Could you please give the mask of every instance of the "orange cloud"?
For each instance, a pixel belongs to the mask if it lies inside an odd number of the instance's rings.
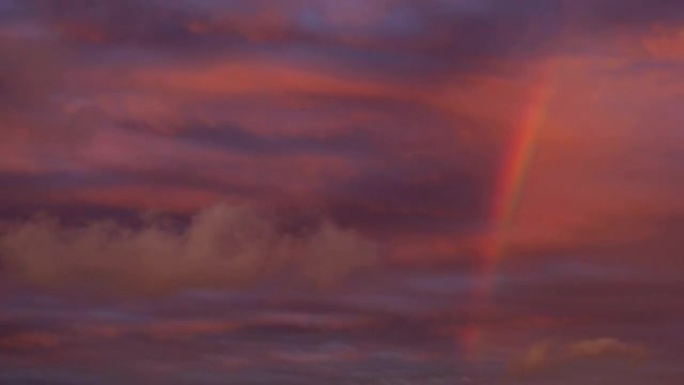
[[[584,340],[562,344],[558,344],[548,341],[539,343],[532,346],[519,357],[513,360],[509,366],[509,374],[515,377],[526,377],[542,375],[547,375],[554,372],[572,365],[581,364],[585,362],[602,362],[616,360],[624,364],[637,364],[642,362],[651,354],[646,348],[640,345],[627,343],[613,338],[599,338],[590,340]]]
[[[185,229],[173,229],[161,222],[150,220],[139,230],[128,228],[111,221],[94,221],[81,226],[64,225],[52,218],[38,218],[13,226],[0,237],[0,246],[3,250],[2,263],[9,276],[37,285],[54,288],[79,286],[86,282],[107,293],[160,293],[190,288],[223,287],[237,287],[273,279],[284,271],[318,287],[331,285],[352,271],[372,265],[376,262],[376,244],[353,231],[340,228],[326,221],[310,233],[300,236],[279,231],[277,218],[259,212],[247,206],[232,206],[221,204],[202,211],[193,216],[191,223]]]

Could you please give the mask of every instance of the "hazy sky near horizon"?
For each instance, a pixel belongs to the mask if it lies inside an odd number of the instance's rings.
[[[450,383],[680,384],[684,376],[682,333],[684,272],[684,4],[679,0],[54,0],[0,0],[0,382],[5,383],[221,383],[360,383],[446,381]],[[502,201],[512,206],[503,249],[494,259],[486,253],[497,232],[496,204]],[[519,143],[533,123],[538,133],[523,147]],[[477,273],[482,265],[494,266],[489,277]],[[529,163],[514,164],[516,152]]]

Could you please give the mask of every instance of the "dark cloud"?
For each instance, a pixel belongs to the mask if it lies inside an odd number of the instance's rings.
[[[48,19],[66,37],[72,40],[92,43],[113,45],[122,44],[175,44],[182,43],[193,35],[188,27],[192,16],[168,4],[155,1],[137,0],[125,0],[116,2],[71,0],[58,3],[38,0],[27,2],[26,7],[34,12],[34,15]]]
[[[642,212],[625,210],[598,218],[588,217],[579,225],[567,232],[572,241],[546,244],[511,244],[508,251],[509,255],[528,257],[531,261],[540,262],[547,260],[558,262],[568,258],[584,262],[593,261],[599,255],[616,262],[620,259],[625,264],[632,264],[675,271],[680,271],[684,266],[682,255],[684,244],[678,235],[684,231],[684,224],[680,207],[667,203],[653,212]],[[661,181],[668,190],[679,191],[678,187],[670,184],[666,181]]]
[[[144,46],[170,50],[189,49],[215,53],[239,50],[271,50],[276,54],[284,48],[291,54],[316,53],[334,57],[352,66],[363,64],[356,69],[397,70],[430,75],[436,72],[473,71],[492,66],[492,60],[524,56],[539,50],[556,36],[561,9],[556,2],[526,1],[515,9],[501,1],[473,7],[441,1],[384,1],[375,6],[358,3],[340,7],[331,2],[318,0],[279,2],[270,1],[211,3],[206,7],[194,6],[190,3],[131,0],[113,2],[70,0],[65,2],[33,1],[27,3],[26,8],[53,24],[67,40],[86,43],[106,49],[122,46]]]
[[[266,52],[276,55],[308,55],[329,57],[355,70],[396,71],[424,77],[447,74],[480,72],[504,67],[511,63],[555,50],[554,41],[571,25],[588,26],[608,30],[624,25],[640,27],[660,23],[681,23],[682,5],[675,1],[648,2],[640,0],[622,2],[609,0],[572,2],[560,1],[525,0],[512,5],[506,1],[475,2],[395,0],[381,1],[374,5],[358,2],[343,6],[324,0],[201,2],[164,2],[151,0],[99,1],[70,0],[58,3],[36,0],[26,3],[25,9],[53,24],[67,40],[89,43],[105,49],[126,46],[154,47],[186,53],[189,48],[195,53]]]
[[[532,0],[518,1],[514,7],[508,1],[470,2],[395,0],[377,2],[377,6],[360,3],[340,6],[328,1],[313,0],[280,2],[264,1],[206,2],[202,3],[129,0],[115,2],[71,0],[63,2],[37,1],[28,2],[28,8],[62,26],[62,30],[69,38],[103,44],[155,44],[167,46],[197,44],[207,40],[213,48],[250,44],[278,44],[312,46],[318,49],[341,47],[370,51],[415,53],[435,58],[449,58],[465,63],[475,63],[487,59],[529,53],[545,46],[564,28],[564,23],[589,22],[607,28],[624,25],[645,25],[664,22],[681,22],[682,5],[674,0],[647,1],[635,0],[624,2],[609,0],[572,2]]]
[[[472,169],[459,169],[454,166],[418,162],[399,165],[392,169],[370,170],[359,177],[331,187],[327,201],[331,215],[343,223],[349,223],[364,229],[384,234],[451,232],[459,230],[470,230],[470,226],[486,219],[488,202],[487,192],[490,188],[487,178],[488,173],[484,170],[479,173]]]
[[[613,262],[599,262],[596,257],[591,261],[580,262],[578,257],[564,256],[559,257],[547,256],[546,262],[536,262],[534,268],[519,268],[519,272],[515,273],[515,268],[505,269],[513,276],[519,276],[508,284],[504,290],[499,290],[492,300],[505,313],[511,312],[510,317],[515,317],[530,312],[558,319],[570,319],[579,329],[587,325],[600,328],[606,333],[616,333],[633,334],[634,329],[656,325],[666,325],[684,318],[684,314],[679,307],[676,300],[684,291],[684,287],[677,277],[677,273],[666,274],[660,266],[645,267],[631,261]],[[521,275],[520,271],[528,271]],[[608,302],[612,306],[604,306]]]
[[[672,25],[682,25],[684,22],[684,4],[676,0],[657,0],[653,1],[643,0],[599,0],[597,1],[590,1],[578,2],[580,7],[584,7],[584,16],[598,26],[621,27],[634,27]]]
[[[224,126],[220,127],[194,127],[175,137],[180,140],[196,143],[204,147],[213,147],[233,152],[244,152],[250,154],[272,155],[277,154],[324,154],[332,156],[337,154],[344,155],[355,155],[372,154],[375,146],[379,144],[377,139],[373,139],[370,134],[361,130],[350,131],[338,134],[329,134],[322,136],[291,135],[287,136],[262,136],[237,127]]]

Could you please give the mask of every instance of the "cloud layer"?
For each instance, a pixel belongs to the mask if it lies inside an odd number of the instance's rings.
[[[235,207],[223,204],[203,211],[194,216],[188,226],[174,225],[159,219],[148,219],[135,229],[110,221],[98,221],[75,225],[66,225],[53,218],[43,217],[13,226],[0,238],[1,258],[4,274],[30,283],[48,287],[86,287],[118,292],[144,292],[155,293],[193,288],[229,288],[286,279],[291,283],[329,286],[356,269],[373,265],[376,259],[376,245],[351,230],[344,230],[326,221],[304,231],[283,230],[275,217],[259,213],[248,207]]]
[[[659,230],[666,225],[678,228],[683,216],[681,172],[681,57],[682,5],[677,1],[519,1],[514,7],[507,1],[394,0],[337,2],[325,0],[260,1],[48,1],[0,1],[0,117],[4,121],[0,163],[0,214],[18,216],[37,211],[88,217],[156,209],[188,214],[221,201],[256,206],[306,206],[345,226],[389,244],[390,263],[473,265],[491,227],[491,213],[505,157],[529,111],[532,96],[544,81],[550,85],[550,98],[539,113],[546,116],[511,235],[511,254],[635,254],[629,260],[644,260],[638,254],[650,253],[663,262],[682,248]]]

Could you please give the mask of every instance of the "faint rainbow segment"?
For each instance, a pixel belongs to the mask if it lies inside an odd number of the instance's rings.
[[[492,295],[496,289],[496,284],[498,269],[505,256],[514,220],[524,189],[530,168],[536,153],[540,131],[546,121],[549,104],[553,87],[553,69],[549,67],[543,70],[540,78],[530,90],[529,98],[523,111],[520,124],[515,128],[504,153],[496,179],[494,199],[491,208],[490,220],[492,227],[482,250],[482,262],[476,274],[473,301],[473,308],[477,319],[480,313],[491,310]],[[484,327],[475,319],[471,325],[463,330],[462,343],[470,359],[475,360],[480,356],[485,332]]]

